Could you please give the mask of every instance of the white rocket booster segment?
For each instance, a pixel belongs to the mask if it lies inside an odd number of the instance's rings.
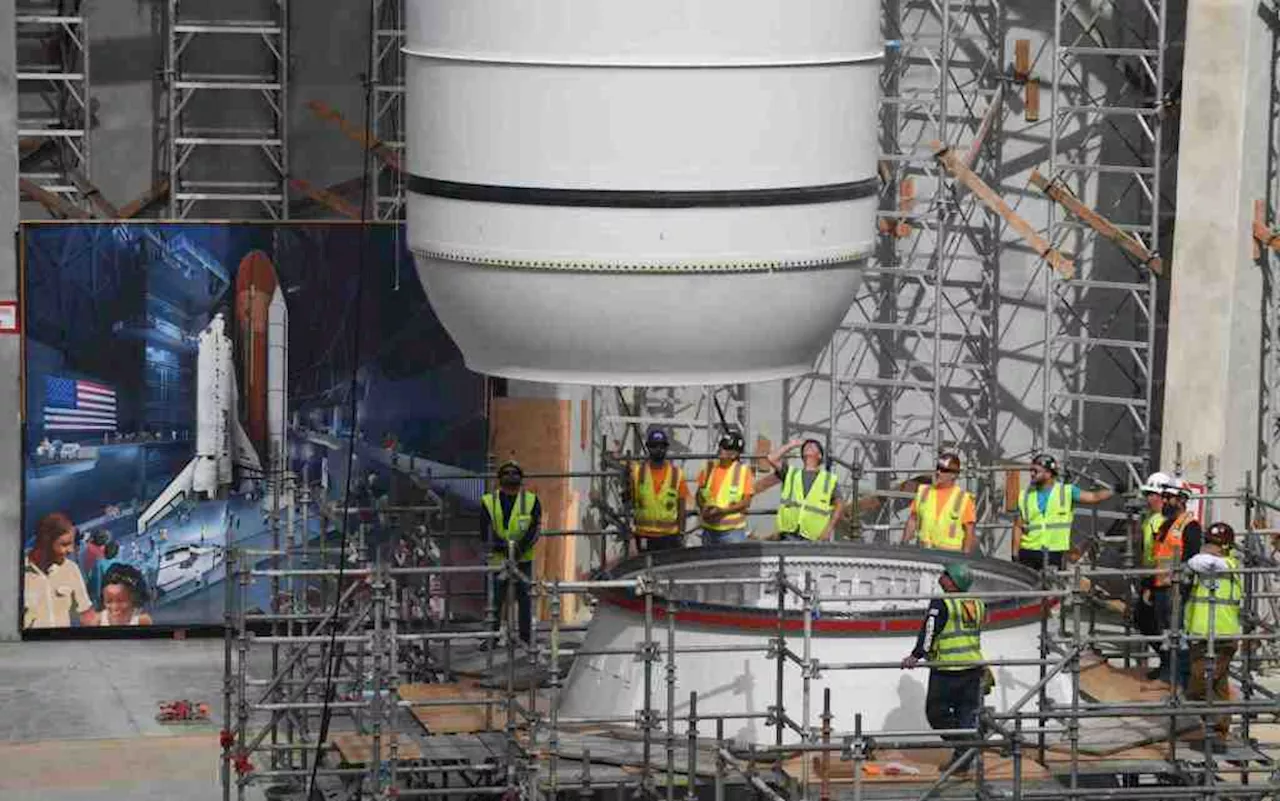
[[[236,409],[238,397],[230,338],[226,334],[224,317],[219,313],[200,334],[197,355],[195,456],[179,474],[148,506],[138,518],[137,528],[140,533],[182,501],[200,494],[211,499],[233,483],[233,472],[236,467],[246,468],[255,475],[261,473],[261,462],[239,420]]]
[[[474,371],[553,382],[613,384],[703,384],[767,380],[807,372],[849,308],[875,237],[878,80],[883,53],[877,0],[620,0],[586,3],[576,0],[407,0],[407,215],[410,243],[432,306]]]
[[[273,493],[280,493],[279,503],[282,509],[291,505],[288,456],[286,434],[288,358],[288,310],[281,289],[277,286],[272,295],[268,310],[267,347],[267,430],[268,434],[267,475],[269,490],[264,495],[264,508],[270,508],[274,503]]]

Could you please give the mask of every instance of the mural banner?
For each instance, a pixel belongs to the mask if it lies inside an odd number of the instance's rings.
[[[457,478],[454,491],[471,505],[480,485],[464,478],[485,467],[484,380],[464,367],[461,355],[433,313],[417,278],[401,225],[323,222],[218,224],[56,222],[27,224],[22,228],[25,409],[23,630],[149,626],[190,627],[222,623],[226,548],[268,549],[279,535],[270,520],[291,516],[292,543],[300,545],[333,533],[320,531],[319,506],[340,499],[346,490],[348,463],[360,498],[380,497],[405,474]],[[268,609],[269,582],[257,582],[250,603]]]

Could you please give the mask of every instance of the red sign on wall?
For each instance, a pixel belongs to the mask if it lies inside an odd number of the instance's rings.
[[[0,334],[15,334],[19,333],[20,327],[18,315],[18,305],[17,301],[0,301]]]

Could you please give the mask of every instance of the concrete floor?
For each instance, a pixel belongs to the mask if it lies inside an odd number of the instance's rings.
[[[220,754],[216,737],[221,716],[222,644],[220,640],[130,641],[0,643],[0,798],[28,801],[87,801],[91,799],[214,801],[222,798],[219,776]],[[211,703],[214,721],[207,725],[163,725],[155,721],[158,702],[180,698]]]

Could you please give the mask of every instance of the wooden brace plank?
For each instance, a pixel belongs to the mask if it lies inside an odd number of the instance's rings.
[[[1012,229],[1016,232],[1064,278],[1072,278],[1075,274],[1074,262],[1056,250],[1024,219],[1015,212],[1001,197],[978,176],[965,166],[957,152],[934,140],[931,144],[935,152],[935,158],[954,178],[963,184],[984,204],[1001,216]]]
[[[402,168],[399,157],[382,142],[365,129],[353,125],[346,120],[340,112],[320,101],[311,101],[306,105],[319,119],[336,124],[345,136],[361,145],[365,149],[371,151],[387,166],[398,171]]]
[[[144,211],[152,205],[168,195],[170,185],[168,180],[162,180],[137,198],[119,209],[117,219],[131,219]]]
[[[23,196],[39,203],[52,213],[66,219],[89,219],[90,215],[65,200],[56,194],[48,191],[28,179],[19,178],[19,186]]]
[[[360,209],[335,193],[323,188],[316,186],[305,180],[294,178],[289,181],[292,188],[344,217],[357,220],[361,218]]]
[[[1153,254],[1139,241],[1084,204],[1066,188],[1046,178],[1035,169],[1030,176],[1030,182],[1073,215],[1082,220],[1102,236],[1114,243],[1141,263],[1147,266],[1157,275],[1164,275],[1162,259]]]
[[[972,169],[977,160],[978,156],[992,129],[996,118],[1003,108],[1004,96],[1004,88],[1002,84],[997,89],[991,99],[989,108],[984,116],[977,133],[964,160],[965,166]]]
[[[112,219],[118,218],[119,210],[105,198],[98,187],[90,182],[84,175],[73,169],[67,169],[66,174],[69,179],[86,198],[105,218]]]
[[[1264,249],[1280,252],[1280,230],[1273,230],[1267,224],[1265,217],[1265,202],[1261,200],[1256,200],[1254,206],[1253,229],[1252,234],[1255,241],[1254,258],[1260,258]]]

